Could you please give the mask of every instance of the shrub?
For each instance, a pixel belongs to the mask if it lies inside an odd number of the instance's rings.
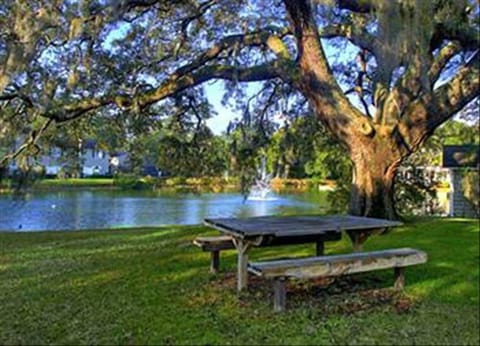
[[[154,182],[150,179],[146,178],[138,178],[137,176],[130,174],[119,174],[114,178],[113,183],[114,185],[126,190],[130,189],[137,190],[148,188],[153,186]]]
[[[402,214],[413,215],[435,215],[441,213],[440,205],[436,197],[436,188],[440,183],[424,175],[421,170],[411,170],[411,174],[407,175],[398,174],[396,179],[395,198],[397,210]]]
[[[463,192],[466,199],[472,207],[477,217],[479,216],[480,206],[480,179],[478,170],[467,170],[463,175],[462,182]]]

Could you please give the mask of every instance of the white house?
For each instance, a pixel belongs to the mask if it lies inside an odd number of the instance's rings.
[[[110,153],[99,148],[98,148],[96,140],[88,140],[81,142],[81,150],[79,158],[81,169],[81,175],[84,177],[95,175],[107,175],[112,174],[116,171],[128,165],[128,154],[125,152],[120,152]],[[62,149],[54,147],[50,151],[48,155],[44,155],[39,158],[39,164],[45,168],[45,173],[48,175],[56,175],[60,173],[65,164],[61,159],[62,155]]]
[[[87,140],[82,143],[82,154],[81,158],[82,172],[82,176],[102,175],[106,175],[110,173],[110,155],[106,152],[97,147],[96,141],[92,140]]]
[[[443,167],[450,169],[450,216],[461,217],[478,217],[480,211],[475,209],[467,200],[465,197],[463,187],[463,174],[467,168],[468,169],[479,170],[480,164],[479,145],[460,145],[456,146],[445,146],[443,150]]]

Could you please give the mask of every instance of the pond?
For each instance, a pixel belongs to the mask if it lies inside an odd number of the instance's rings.
[[[27,195],[21,199],[15,199],[8,195],[0,195],[0,231],[9,231],[72,230],[151,226],[158,226],[172,224],[200,224],[206,217],[244,217],[270,215],[305,214],[317,214],[326,212],[325,192],[278,194],[267,200],[245,200],[240,193],[183,193],[140,191],[95,190],[63,190],[65,191],[35,192]]]

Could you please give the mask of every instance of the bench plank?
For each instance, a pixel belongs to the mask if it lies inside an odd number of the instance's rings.
[[[204,251],[209,251],[211,256],[210,257],[210,272],[214,274],[218,273],[219,269],[220,259],[220,251],[223,250],[236,249],[231,236],[225,235],[220,236],[198,237],[194,239],[193,244],[200,247]]]
[[[320,256],[304,258],[264,262],[250,263],[249,268],[250,273],[268,278],[282,277],[305,278],[312,278],[326,276],[336,276],[363,272],[398,267],[404,267],[424,263],[427,261],[427,255],[423,252],[415,249],[407,248],[397,249],[329,256]]]
[[[231,236],[225,235],[217,236],[199,237],[195,238],[193,242],[196,246],[198,246],[204,251],[217,251],[222,250],[235,249]]]
[[[268,278],[274,279],[274,311],[279,312],[285,310],[286,306],[286,296],[285,279],[290,277],[303,279],[330,276],[336,276],[390,268],[394,268],[394,274],[395,278],[394,289],[403,289],[405,284],[404,267],[424,263],[428,260],[425,252],[419,250],[408,248],[386,250],[330,256],[320,256],[296,259],[280,260],[265,262],[250,263],[248,269],[251,273]]]

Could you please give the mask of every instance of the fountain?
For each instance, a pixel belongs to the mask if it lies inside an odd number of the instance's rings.
[[[255,184],[251,187],[249,195],[247,199],[257,201],[264,201],[275,200],[276,198],[271,195],[271,189],[270,184],[271,178],[271,174],[267,174],[266,169],[266,159],[264,155],[261,160],[261,165],[258,171],[258,178],[255,179]]]

